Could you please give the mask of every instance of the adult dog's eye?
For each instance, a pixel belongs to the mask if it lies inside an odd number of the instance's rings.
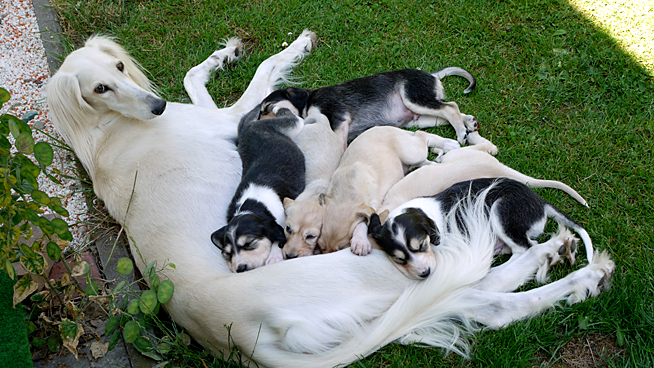
[[[98,94],[102,94],[110,90],[106,85],[98,85],[94,90],[94,92]]]
[[[116,66],[119,71],[123,72],[124,68],[124,66],[123,62],[118,62]]]

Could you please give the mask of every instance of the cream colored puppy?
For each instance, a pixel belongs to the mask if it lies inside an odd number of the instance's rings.
[[[323,210],[318,198],[326,192],[332,175],[338,165],[347,145],[348,128],[347,124],[342,124],[336,132],[332,131],[329,120],[322,114],[316,114],[306,117],[304,129],[293,139],[304,154],[306,170],[306,188],[295,200],[288,198],[284,199],[285,217],[286,215],[284,230],[287,240],[282,250],[285,259],[311,255],[318,251],[317,242],[321,229]]]
[[[338,167],[332,177],[326,196],[321,234],[318,240],[319,247],[324,254],[350,246],[353,253],[360,255],[368,254],[372,247],[367,235],[367,226],[370,216],[379,208],[386,193],[395,183],[402,179],[410,167],[422,166],[435,163],[427,160],[429,147],[443,153],[460,147],[457,141],[421,131],[412,132],[389,126],[379,126],[367,130],[354,140],[346,150]]]
[[[441,156],[439,164],[420,168],[410,173],[390,188],[384,198],[380,209],[380,213],[386,210],[391,211],[407,201],[417,197],[430,196],[437,194],[457,183],[464,181],[482,178],[506,177],[520,182],[534,188],[554,188],[559,189],[567,193],[584,206],[588,206],[586,201],[572,188],[562,182],[551,180],[539,180],[521,173],[501,163],[489,153],[495,153],[496,147],[491,143],[485,143],[464,147]]]

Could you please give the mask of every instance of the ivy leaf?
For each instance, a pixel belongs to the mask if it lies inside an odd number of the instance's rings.
[[[117,272],[118,272],[123,275],[128,275],[132,272],[133,268],[133,264],[131,260],[126,257],[122,257],[124,258],[119,259],[117,263]]]
[[[38,142],[34,147],[34,155],[37,161],[43,166],[48,166],[52,164],[54,156],[53,155],[53,150],[50,144],[45,142]]]

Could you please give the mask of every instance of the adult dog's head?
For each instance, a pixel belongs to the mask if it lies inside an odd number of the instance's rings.
[[[436,265],[435,259],[431,245],[438,245],[440,241],[439,231],[433,221],[421,210],[417,208],[406,208],[398,215],[389,219],[382,225],[379,215],[375,214],[371,216],[368,231],[369,236],[373,238],[379,247],[383,249],[402,273],[410,278],[420,280],[428,277]]]
[[[265,219],[253,214],[243,214],[236,216],[225,226],[214,232],[211,236],[212,242],[220,249],[232,272],[245,272],[265,265],[270,255],[272,247],[278,247],[282,248],[286,240],[282,228],[278,224],[273,221]]]
[[[163,113],[167,103],[153,93],[150,82],[124,49],[109,38],[101,36],[95,36],[87,40],[84,47],[73,52],[66,58],[58,71],[51,79],[48,85],[47,97],[54,124],[59,132],[66,138],[87,168],[91,163],[94,146],[91,130],[102,123],[107,123],[123,116],[129,118],[143,120],[151,119]]]
[[[262,101],[260,109],[260,119],[274,117],[280,108],[287,108],[297,116],[301,116],[305,109],[308,101],[310,91],[305,89],[290,87],[284,89],[280,89],[272,92]]]

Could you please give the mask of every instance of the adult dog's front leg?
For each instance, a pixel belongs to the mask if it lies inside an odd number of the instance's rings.
[[[569,305],[583,301],[589,296],[595,296],[608,288],[610,279],[614,271],[615,265],[606,252],[600,254],[596,252],[591,264],[570,274],[562,279],[529,291],[518,293],[491,292],[476,290],[469,298],[469,303],[476,306],[466,312],[469,317],[491,328],[499,328],[507,325],[512,322],[528,317],[553,306],[561,300],[567,300]]]
[[[224,49],[216,51],[208,58],[205,61],[188,71],[184,79],[184,86],[193,104],[205,107],[214,108],[218,108],[209,94],[206,88],[206,84],[210,77],[211,72],[216,69],[222,69],[225,61],[232,62],[238,59],[243,53],[243,45],[239,38],[228,39]]]
[[[283,51],[265,60],[258,68],[253,78],[248,87],[240,99],[233,105],[227,109],[231,113],[241,116],[251,110],[264,99],[267,95],[271,93],[279,83],[285,80],[292,67],[296,64],[311,51],[315,44],[317,38],[315,33],[305,29],[300,36]]]

